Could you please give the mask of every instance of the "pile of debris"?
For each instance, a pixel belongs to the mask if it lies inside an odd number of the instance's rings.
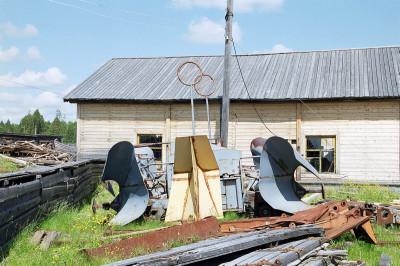
[[[69,152],[61,151],[54,149],[54,144],[39,144],[41,145],[34,144],[34,141],[16,141],[16,142],[0,146],[0,152],[2,157],[17,163],[19,167],[24,167],[28,164],[33,166],[38,165],[54,165],[63,163],[68,162],[72,160],[75,155]],[[8,154],[9,156],[3,155]]]

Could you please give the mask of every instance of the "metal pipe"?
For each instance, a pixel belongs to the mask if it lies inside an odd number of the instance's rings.
[[[208,126],[209,140],[211,139],[211,129],[210,122],[209,109],[208,96],[206,96],[206,100],[207,114]]]
[[[194,113],[194,107],[193,92],[193,88],[191,85],[190,89],[191,95],[191,104],[192,120],[192,126],[193,136],[195,136],[195,128]]]

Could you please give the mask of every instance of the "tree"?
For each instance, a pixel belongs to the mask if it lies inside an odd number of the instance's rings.
[[[56,115],[56,116],[51,124],[50,129],[50,134],[55,135],[64,135],[65,131],[65,121],[63,121],[62,115],[60,110],[58,109],[57,108]]]
[[[21,132],[19,133],[28,134],[33,134],[32,120],[32,116],[29,111],[28,114],[21,119],[20,124],[20,128]]]
[[[45,121],[43,117],[40,113],[38,109],[36,109],[32,116],[32,125],[34,130],[34,134],[44,134],[45,132]]]
[[[63,143],[76,143],[76,122],[68,122],[67,124],[67,128],[66,133],[63,139],[62,138]]]

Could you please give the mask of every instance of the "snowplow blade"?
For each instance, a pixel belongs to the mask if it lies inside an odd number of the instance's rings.
[[[260,193],[264,200],[273,208],[279,210],[289,213],[293,213],[311,208],[311,206],[301,201],[294,188],[297,184],[294,179],[294,173],[297,167],[301,165],[311,172],[319,178],[318,173],[315,168],[298,153],[285,139],[278,137],[271,137],[265,142],[260,161],[260,174],[259,185]]]
[[[175,151],[175,160],[173,181],[167,209],[165,222],[189,220],[199,220],[208,216],[223,217],[220,181],[219,169],[207,137],[205,136],[192,136],[186,137],[176,138]]]
[[[129,142],[124,141],[116,144],[111,148],[108,154],[105,166],[103,171],[102,182],[110,181],[111,180],[119,184],[119,193],[111,205],[118,206],[115,209],[117,212],[116,216],[110,221],[111,224],[120,225],[125,225],[141,216],[144,212],[146,210],[149,199],[149,194],[139,170],[135,156],[133,145]],[[110,184],[106,187],[114,196],[114,192]]]

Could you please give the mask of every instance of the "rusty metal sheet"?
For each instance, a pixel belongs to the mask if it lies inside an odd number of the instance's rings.
[[[118,257],[129,258],[135,249],[150,250],[152,251],[163,250],[175,241],[187,240],[195,237],[199,240],[203,240],[212,237],[220,236],[220,230],[216,217],[208,217],[202,220],[166,228],[140,236],[128,238],[111,244],[104,245],[100,247],[91,249],[85,249],[84,252],[90,257],[101,257],[106,255],[111,256],[111,254],[117,254]]]
[[[222,232],[226,235],[265,229],[274,229],[298,226],[296,225],[314,224],[321,226],[324,230],[328,239],[333,239],[348,231],[353,229],[359,236],[363,236],[368,242],[377,244],[376,238],[370,223],[369,221],[373,214],[370,212],[357,207],[350,209],[346,200],[335,202],[330,202],[325,204],[321,204],[312,209],[297,212],[291,216],[257,218],[253,219],[224,222],[220,223]]]
[[[167,222],[183,220],[198,220],[208,216],[223,217],[222,204],[219,169],[207,137],[205,136],[191,136],[189,137],[176,138],[175,151],[175,160],[174,175],[165,221]]]

